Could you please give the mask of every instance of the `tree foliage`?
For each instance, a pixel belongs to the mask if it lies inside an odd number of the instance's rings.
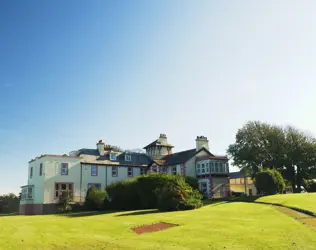
[[[253,121],[248,123],[237,131],[235,143],[229,146],[228,153],[233,158],[234,162],[233,164],[244,170],[249,176],[254,177],[259,170],[257,166],[263,166],[264,169],[270,169],[274,168],[281,172],[282,176],[292,184],[294,190],[297,186],[299,190],[303,183],[303,179],[308,179],[315,178],[316,170],[316,143],[314,138],[308,134],[290,126],[284,127],[269,124],[256,121]]]
[[[19,199],[15,194],[11,193],[3,195],[0,195],[0,213],[9,213],[18,212],[19,210]]]
[[[272,195],[278,193],[283,193],[283,192],[285,188],[285,184],[284,180],[282,176],[277,170],[273,169],[267,169],[256,173],[255,180],[255,185],[257,189],[258,194],[267,195]]]
[[[107,202],[107,207],[114,209],[120,209],[124,210],[139,209],[157,208],[164,211],[179,210],[192,209],[200,207],[202,204],[201,200],[202,196],[187,183],[183,177],[178,175],[174,176],[169,174],[151,173],[152,174],[143,175],[123,181],[113,183],[106,188],[109,195],[110,202]]]
[[[85,201],[85,207],[91,210],[97,210],[101,209],[104,203],[104,200],[107,199],[108,196],[105,190],[99,190],[94,186],[88,190],[87,193]]]

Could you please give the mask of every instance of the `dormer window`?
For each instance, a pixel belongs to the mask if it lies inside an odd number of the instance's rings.
[[[111,161],[115,161],[116,159],[116,154],[114,153],[110,153],[110,159]]]
[[[125,156],[125,161],[131,161],[131,155],[127,154]]]

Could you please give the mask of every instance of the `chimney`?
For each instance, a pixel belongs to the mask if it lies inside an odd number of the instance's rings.
[[[197,136],[196,141],[196,151],[197,151],[204,147],[205,148],[208,150],[209,150],[209,142],[207,138],[208,137],[202,136]]]
[[[97,149],[98,149],[100,155],[103,156],[105,152],[105,145],[102,139],[100,139],[96,145],[97,145]]]
[[[163,144],[169,143],[167,142],[167,138],[166,134],[163,134],[161,133],[158,139],[158,142],[162,143]]]

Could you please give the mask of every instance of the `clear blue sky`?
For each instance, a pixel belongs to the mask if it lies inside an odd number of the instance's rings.
[[[28,160],[43,153],[61,154],[84,147],[93,148],[100,137],[110,144],[118,145],[124,148],[139,148],[155,140],[160,133],[166,133],[170,142],[176,146],[175,151],[194,148],[196,135],[204,135],[209,138],[211,151],[216,154],[225,154],[228,144],[233,143],[236,131],[248,120],[259,120],[273,123],[293,125],[312,133],[316,133],[316,120],[315,115],[316,95],[316,1],[310,1],[169,1],[13,1],[5,0],[0,3],[0,193],[12,191],[18,193],[20,186],[26,183]]]

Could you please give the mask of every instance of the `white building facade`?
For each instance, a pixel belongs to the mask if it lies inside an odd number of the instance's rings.
[[[43,155],[34,159],[29,162],[28,171],[28,178],[27,185],[22,186],[20,209],[20,214],[33,214],[54,213],[60,196],[64,190],[70,190],[72,195],[73,202],[81,204],[84,202],[88,188],[94,186],[103,190],[109,185],[114,182],[123,180],[144,174],[148,172],[163,172],[176,175],[190,176],[198,179],[200,186],[200,190],[209,198],[220,196],[227,196],[229,189],[229,179],[228,175],[229,171],[228,160],[226,156],[216,156],[209,152],[209,147],[207,138],[202,136],[196,138],[196,148],[172,154],[173,146],[168,143],[166,135],[161,134],[159,138],[144,148],[147,153],[121,152],[109,145],[105,145],[101,139],[97,144],[96,149],[82,149],[73,151],[68,155]]]

